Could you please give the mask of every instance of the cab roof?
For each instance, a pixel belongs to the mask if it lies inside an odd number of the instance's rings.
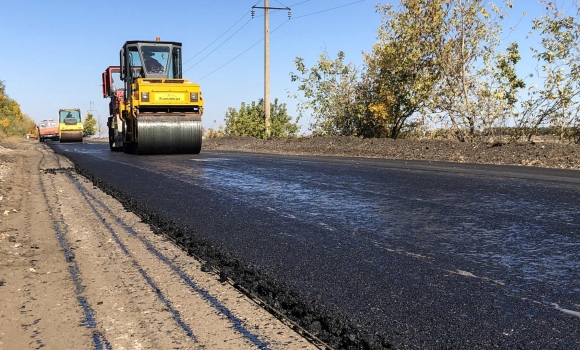
[[[139,40],[135,40],[131,41],[126,41],[124,45],[125,46],[129,44],[143,44],[141,43],[150,44],[169,44],[178,46],[182,46],[182,43],[180,42],[166,41],[157,41]]]

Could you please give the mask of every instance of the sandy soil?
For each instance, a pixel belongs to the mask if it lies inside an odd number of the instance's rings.
[[[0,349],[196,349],[255,349],[266,344],[271,349],[311,349],[315,347],[294,331],[210,271],[202,272],[202,264],[186,254],[161,235],[156,235],[134,215],[124,210],[120,204],[74,172],[67,160],[55,154],[45,144],[32,140],[5,145],[0,151]]]

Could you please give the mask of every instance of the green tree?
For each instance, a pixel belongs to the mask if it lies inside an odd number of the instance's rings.
[[[514,112],[518,91],[524,87],[523,80],[518,78],[515,73],[515,66],[520,58],[516,44],[509,45],[506,53],[497,53],[501,43],[499,36],[503,30],[500,23],[507,15],[507,10],[514,6],[507,0],[501,8],[492,3],[488,3],[483,0],[449,0],[444,2],[445,21],[442,30],[444,36],[437,46],[436,63],[442,78],[435,87],[431,109],[441,114],[443,119],[450,121],[455,135],[459,140],[464,141],[474,136],[477,130],[503,122],[507,115]]]
[[[0,80],[0,137],[7,136],[22,136],[34,132],[35,124],[33,120],[25,114],[23,114],[18,103],[9,97],[6,93],[6,86],[4,82]]]
[[[315,121],[312,125],[315,133],[398,138],[402,132],[412,131],[424,123],[424,118],[435,115],[451,124],[456,136],[463,141],[475,135],[476,131],[504,123],[509,115],[514,115],[519,91],[525,87],[523,80],[516,75],[515,67],[520,59],[517,44],[513,43],[507,46],[506,52],[498,52],[502,30],[500,23],[512,6],[508,0],[501,9],[482,0],[400,0],[398,6],[377,5],[377,11],[383,16],[378,31],[378,40],[370,53],[364,55],[364,65],[360,71],[351,64],[345,64],[342,51],[334,62],[324,53],[314,67],[307,69],[302,58],[297,58],[295,62],[299,74],[291,73],[292,80],[300,83],[298,90],[306,99],[298,104],[300,113],[310,112]]]
[[[579,106],[580,84],[580,25],[578,18],[580,11],[580,5],[576,2],[572,5],[574,13],[568,15],[553,2],[541,0],[545,5],[549,13],[533,20],[533,30],[538,31],[541,38],[541,48],[532,50],[534,57],[538,59],[537,76],[544,82],[539,86],[533,83],[528,90],[528,97],[522,104],[522,110],[518,120],[518,126],[527,140],[531,140],[541,126],[549,126],[556,130],[561,139],[568,135],[575,138],[576,142],[580,142],[580,117],[578,113]]]
[[[263,98],[257,103],[253,100],[251,104],[242,103],[238,112],[235,108],[228,108],[225,117],[226,127],[224,133],[231,136],[248,136],[258,138],[266,138],[264,105]],[[292,117],[287,114],[286,103],[278,104],[278,99],[275,99],[273,104],[270,105],[271,133],[271,137],[284,137],[295,136],[299,129],[296,123],[292,123]]]
[[[290,96],[298,99],[301,92],[305,99],[300,101],[297,106],[300,118],[309,113],[315,121],[310,124],[310,129],[317,135],[336,135],[359,136],[361,132],[360,128],[364,113],[364,108],[357,96],[360,95],[360,74],[358,70],[352,63],[344,64],[344,54],[341,50],[335,60],[331,60],[326,53],[321,54],[316,65],[307,69],[302,58],[296,57],[295,62],[298,73],[291,73],[291,80],[299,83],[298,90],[300,92]]]
[[[397,138],[411,117],[418,112],[424,111],[433,93],[434,86],[440,79],[441,74],[437,65],[435,53],[438,45],[443,39],[443,30],[445,17],[444,0],[401,0],[396,10],[392,5],[377,5],[377,9],[382,15],[382,23],[378,30],[378,41],[374,46],[370,54],[365,54],[365,61],[368,68],[364,77],[365,84],[368,88],[364,97],[364,103],[368,106],[371,118],[366,118],[373,126],[365,136]]]
[[[85,120],[83,126],[83,137],[90,137],[96,134],[97,130],[96,131],[97,120],[93,117],[94,116],[90,113],[86,115]]]

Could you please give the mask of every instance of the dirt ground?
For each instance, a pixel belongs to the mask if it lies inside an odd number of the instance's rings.
[[[315,347],[301,336],[210,271],[203,272],[202,263],[184,253],[165,237],[155,234],[133,214],[128,212],[115,200],[75,173],[69,161],[57,155],[45,144],[34,140],[0,144],[0,349],[224,349],[260,348],[266,344],[271,349],[306,349]],[[540,142],[521,144],[499,142],[492,140],[476,143],[461,143],[452,141],[370,140],[343,137],[261,140],[250,138],[227,137],[204,140],[203,150],[237,150],[254,152],[413,159],[580,169],[580,145]]]
[[[462,142],[447,140],[403,140],[381,139],[365,139],[338,136],[336,137],[310,137],[266,140],[244,137],[223,137],[204,140],[202,150],[239,150],[251,152],[301,154],[336,156],[363,157],[414,160],[443,161],[449,162],[499,164],[568,169],[580,169],[580,145],[567,143],[542,142],[538,140],[530,143],[516,143],[490,138],[477,142]]]
[[[211,271],[204,272],[201,263],[186,254],[164,236],[155,234],[133,214],[128,212],[115,200],[94,187],[92,183],[76,174],[67,160],[53,153],[47,145],[32,139],[17,143],[4,144],[0,151],[0,349],[253,349],[267,347],[271,349],[314,349],[313,345],[238,291]]]

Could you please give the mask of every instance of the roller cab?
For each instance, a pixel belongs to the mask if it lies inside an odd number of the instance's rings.
[[[182,66],[181,43],[156,41],[126,41],[120,53],[120,67],[108,67],[109,73],[103,73],[104,97],[111,98],[109,125],[111,150],[122,149],[126,152],[141,154],[179,153],[199,153],[201,149],[202,137],[201,118],[203,114],[203,101],[199,84],[182,78]],[[115,88],[114,79],[115,69],[118,69],[119,78],[124,83],[121,89]]]

